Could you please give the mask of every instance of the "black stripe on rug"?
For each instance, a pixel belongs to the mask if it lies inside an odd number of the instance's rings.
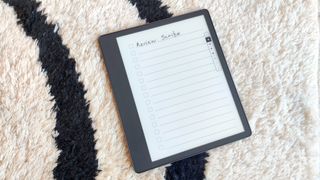
[[[58,149],[61,151],[58,158],[57,165],[53,171],[55,179],[94,179],[97,174],[98,162],[96,156],[94,133],[92,126],[92,121],[89,117],[88,104],[84,96],[86,92],[83,85],[79,80],[79,75],[75,69],[75,60],[69,57],[69,49],[62,44],[62,39],[57,33],[54,24],[46,22],[47,17],[37,10],[40,4],[32,0],[2,0],[14,8],[18,18],[18,24],[21,24],[26,34],[38,42],[39,50],[39,59],[44,70],[48,77],[48,83],[50,86],[50,92],[55,101],[54,111],[56,111],[56,125],[55,130],[60,134],[55,138]]]
[[[168,12],[168,6],[162,6],[162,2],[158,0],[128,0],[134,5],[135,5],[138,10],[139,14],[139,17],[142,19],[146,19],[146,20],[148,23],[163,19],[167,18],[172,17],[172,14]]]
[[[170,166],[166,168],[165,179],[170,180],[195,180],[204,179],[205,177],[204,173],[205,169],[205,165],[207,162],[206,157],[209,157],[207,152],[201,154],[179,161],[174,163]],[[168,12],[168,6],[162,6],[162,2],[158,0],[129,0],[132,4],[136,6],[138,10],[140,18],[145,19],[149,23],[159,20],[171,17],[174,15]]]
[[[205,169],[205,165],[207,162],[206,157],[209,157],[208,153],[205,152],[195,156],[176,162],[172,163],[172,165],[166,168],[166,170],[165,179],[170,180],[200,180],[205,178],[205,174],[204,173]]]

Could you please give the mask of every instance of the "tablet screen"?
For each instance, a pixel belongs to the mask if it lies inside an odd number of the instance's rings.
[[[237,134],[244,132],[244,129],[226,78],[209,31],[204,15],[200,15],[195,17],[123,36],[116,38],[134,99],[149,152],[152,162],[212,142]]]

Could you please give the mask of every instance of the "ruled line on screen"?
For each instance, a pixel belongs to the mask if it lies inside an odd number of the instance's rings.
[[[198,114],[209,112],[209,111],[219,109],[224,107],[228,104],[226,104],[216,107],[214,107],[204,111],[198,112],[188,116],[176,119],[173,121],[169,121],[158,124],[161,126],[170,124],[183,120],[188,119],[195,116],[200,115]],[[226,113],[231,113],[231,111],[227,111],[229,112],[222,113],[221,115],[228,114]]]
[[[209,125],[207,125],[204,127],[199,128],[195,129],[194,129],[191,131],[185,132],[182,134],[175,136],[168,138],[170,139],[165,139],[162,141],[169,141],[174,140],[178,138],[183,138],[181,137],[187,136],[191,134],[196,133],[202,130],[212,128],[210,127],[217,126],[219,123],[220,125],[223,124],[230,122],[228,121],[224,121],[222,122]]]
[[[188,95],[194,93],[196,93],[196,91],[199,91],[207,89],[212,87],[212,85],[210,85],[208,86],[194,90],[190,91],[186,93],[184,93],[177,95],[167,98],[163,99],[160,100],[155,102],[156,105],[157,103],[169,100],[183,96]]]
[[[200,96],[193,98],[183,101],[173,104],[167,105],[169,106],[164,106],[160,108],[156,109],[156,111],[158,111],[172,107],[177,106],[175,105],[180,105],[186,103],[191,102],[195,100],[198,100],[205,97],[209,97],[216,94],[216,93],[223,92],[225,91],[223,90],[219,90],[221,91],[217,91],[213,92]],[[224,99],[227,97],[222,97],[220,98],[214,99],[214,101],[218,101],[222,99]]]
[[[183,143],[176,144],[168,148],[169,149],[179,146],[192,142],[196,140],[197,140],[209,137],[213,135],[219,134],[223,132],[226,132],[235,130],[237,127],[238,126],[235,126],[231,127],[217,131],[218,132],[210,133],[210,134],[195,138],[192,139],[187,141],[181,142]]]
[[[199,55],[200,53],[208,51],[208,49],[203,49],[205,50],[199,50],[201,51],[194,52],[184,55],[177,57],[162,61],[152,64],[148,65],[142,66],[142,68],[147,68],[157,65],[164,63],[171,62],[175,60],[178,60],[183,58],[186,57],[194,55]],[[210,56],[211,58],[211,55]]]
[[[213,77],[211,77],[203,80],[188,84],[181,86],[175,88],[160,92],[153,94],[152,95],[153,97],[164,94],[165,93],[166,93],[178,90],[182,88],[184,88],[190,86],[196,85],[200,83],[206,82],[210,80],[212,81],[212,80],[216,78]]]
[[[199,61],[200,60],[205,60],[209,58],[211,56],[208,56],[201,59],[193,59],[185,62],[183,62],[181,63],[176,65],[160,69],[161,70],[158,70],[143,74],[146,76],[157,73],[171,69],[175,69],[173,68],[189,65],[191,63],[198,63]]]

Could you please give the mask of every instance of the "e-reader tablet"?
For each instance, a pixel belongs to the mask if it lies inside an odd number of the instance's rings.
[[[207,10],[200,10],[191,13],[162,20],[141,26],[101,36],[99,40],[122,122],[135,171],[140,172],[169,163],[184,159],[222,145],[247,137],[252,134],[220,45],[211,19]]]

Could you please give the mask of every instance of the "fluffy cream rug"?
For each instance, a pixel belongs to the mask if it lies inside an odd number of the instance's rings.
[[[319,92],[319,40],[318,5],[316,0],[276,0],[272,1],[250,0],[162,0],[162,6],[158,0],[121,0],[71,1],[42,0],[38,9],[34,1],[4,0],[0,2],[0,172],[0,179],[66,179],[70,178],[89,179],[229,179],[320,179]],[[205,154],[187,160],[162,167],[137,175],[132,169],[129,155],[107,75],[97,40],[100,35],[151,22],[160,19],[185,13],[204,8],[209,10],[253,132],[252,137],[209,151],[207,158]]]

